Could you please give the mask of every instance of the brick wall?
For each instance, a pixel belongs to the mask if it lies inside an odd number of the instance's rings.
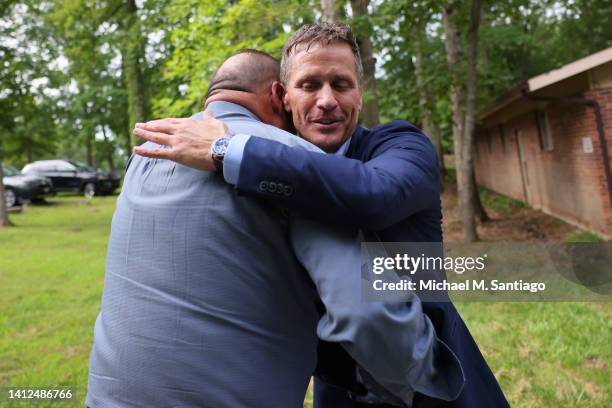
[[[603,165],[601,148],[593,109],[580,105],[563,105],[551,103],[545,106],[554,147],[551,151],[544,151],[541,147],[535,111],[514,118],[504,125],[507,143],[504,152],[499,129],[479,130],[477,137],[477,156],[475,160],[477,182],[497,192],[528,203],[532,207],[539,209],[572,223],[606,234],[612,234],[612,212]],[[609,153],[612,157],[612,88],[587,91],[583,96],[596,99],[601,104]],[[589,137],[593,146],[593,153],[586,153],[583,149],[583,139]],[[492,140],[489,148],[488,136]]]
[[[594,89],[584,93],[584,97],[591,98],[597,100],[601,107],[601,111],[602,115],[607,146],[610,159],[612,162],[612,87],[605,87],[607,88]],[[612,204],[608,198],[609,194],[602,162],[600,165],[601,169],[600,180],[600,194],[605,198],[604,203],[604,211],[606,222],[606,229],[607,233],[612,233]],[[599,150],[599,154],[601,157],[601,147],[598,141],[597,146]]]
[[[507,144],[504,151],[501,139],[500,128],[491,129],[487,132],[480,133],[477,138],[475,163],[476,169],[476,177],[477,183],[502,194],[523,201],[527,201],[524,193],[516,141],[515,136],[506,125]]]

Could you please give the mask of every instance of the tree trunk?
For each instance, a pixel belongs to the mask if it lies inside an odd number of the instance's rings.
[[[331,23],[339,21],[340,17],[340,13],[335,0],[321,0],[322,18],[322,23]]]
[[[474,186],[475,186],[474,190],[475,214],[477,219],[481,222],[487,222],[491,220],[484,207],[480,198],[476,181],[474,169],[472,167],[472,177]]]
[[[372,44],[370,38],[370,34],[372,30],[371,24],[369,20],[368,9],[369,0],[351,0],[350,2],[353,13],[353,18],[358,21],[357,40],[360,50],[362,60],[364,77],[363,82],[364,100],[361,115],[363,123],[366,127],[373,127],[379,123],[379,113],[377,89],[375,75],[375,70],[376,60],[374,56]]]
[[[423,131],[432,141],[437,153],[440,175],[440,181],[442,186],[442,177],[445,171],[441,139],[441,135],[439,127],[435,122],[432,111],[434,105],[432,99],[432,90],[428,83],[423,65],[422,38],[423,25],[416,25],[413,33],[413,37],[415,53],[415,73],[419,98],[419,104],[422,121]]]
[[[464,117],[462,109],[464,98],[463,88],[461,84],[461,67],[462,57],[459,45],[459,34],[456,27],[456,13],[454,1],[447,2],[443,9],[443,19],[445,34],[445,46],[447,54],[447,60],[451,76],[450,94],[453,126],[452,124],[453,147],[456,165],[460,162],[462,153],[461,149],[463,133],[463,123]]]
[[[451,107],[453,119],[453,126],[452,130],[454,143],[461,145],[461,141],[463,132],[463,122],[464,118],[462,108],[464,100],[464,95],[463,88],[461,84],[461,65],[463,57],[460,48],[459,34],[456,27],[456,15],[455,2],[451,0],[444,5],[443,10],[443,19],[445,35],[445,46],[447,54],[447,60],[451,76],[451,85],[450,89],[451,95]],[[461,151],[455,151],[455,156],[460,155]]]
[[[440,168],[440,173],[441,179],[446,173],[445,163],[444,158],[444,153],[442,143],[442,136],[440,128],[438,123],[434,120],[432,125],[432,129],[433,133],[431,136],[434,146],[438,155],[439,164]],[[429,86],[427,93],[430,97],[434,98],[433,90]],[[435,101],[431,100],[430,105],[431,107],[435,106]]]
[[[461,170],[466,173],[461,177],[466,181],[464,195],[465,206],[462,212],[462,218],[467,223],[469,219],[469,224],[466,228],[466,233],[464,238],[466,242],[472,242],[477,240],[476,223],[475,217],[480,203],[478,205],[479,198],[475,180],[473,165],[474,155],[474,138],[476,119],[476,94],[477,72],[478,34],[480,21],[481,5],[481,0],[472,0],[471,4],[470,21],[467,36],[468,45],[466,97],[466,109],[464,125],[463,148],[462,160],[464,164]]]
[[[104,140],[107,146],[107,162],[109,166],[110,172],[115,172],[115,168],[113,156],[113,151],[114,149],[112,144],[108,138],[106,131],[106,127],[103,123],[101,126]]]
[[[127,13],[123,27],[125,31],[123,50],[122,49],[123,64],[128,94],[129,124],[129,133],[131,136],[135,123],[146,121],[146,104],[143,69],[141,65],[144,61],[143,45],[144,41],[140,29],[135,0],[126,0],[127,9]],[[139,138],[135,138],[134,143],[138,144],[143,141]]]
[[[5,202],[4,193],[5,195],[5,190],[3,182],[3,172],[1,160],[0,162],[0,228],[5,227],[11,226],[13,225],[8,217],[8,213]]]
[[[87,134],[86,137],[86,162],[88,166],[93,166],[93,142],[92,144],[93,135],[91,134]]]
[[[473,157],[475,117],[476,76],[477,37],[480,15],[480,0],[473,0],[471,4],[470,24],[468,30],[468,56],[465,92],[462,83],[461,67],[464,60],[459,47],[459,35],[456,22],[457,6],[455,0],[450,0],[443,6],[443,18],[446,40],[447,59],[451,75],[451,104],[453,115],[453,133],[457,178],[458,199],[465,242],[473,242],[478,239],[475,216],[477,194],[473,174]],[[461,107],[465,105],[465,112]]]
[[[456,26],[456,6],[454,1],[450,1],[444,4],[443,11],[443,22],[445,34],[445,45],[448,65],[451,76],[450,97],[453,123],[452,128],[453,144],[453,148],[455,159],[455,164],[458,196],[460,209],[460,214],[462,214],[461,192],[463,188],[464,183],[460,176],[462,150],[463,122],[464,118],[462,108],[464,99],[463,88],[461,85],[461,67],[462,57],[460,48],[459,35]],[[464,234],[467,227],[463,223]]]
[[[84,138],[85,145],[86,151],[86,156],[85,161],[88,166],[93,166],[93,139],[95,136],[95,125],[94,127],[91,119],[93,115],[91,110],[92,110],[88,103],[84,99],[82,103],[83,121],[83,127],[82,134]],[[81,92],[84,92],[84,89],[81,89]]]

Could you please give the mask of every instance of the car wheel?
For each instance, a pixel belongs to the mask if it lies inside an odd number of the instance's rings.
[[[88,183],[84,185],[83,192],[85,197],[90,199],[94,197],[96,193],[96,187],[94,183]]]
[[[17,196],[15,192],[12,189],[6,188],[4,194],[6,208],[10,208],[16,205],[18,200],[17,201]]]

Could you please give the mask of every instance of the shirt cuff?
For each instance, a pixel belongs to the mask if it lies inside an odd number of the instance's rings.
[[[238,180],[241,164],[244,153],[245,146],[251,136],[244,134],[236,134],[230,139],[223,162],[223,174],[227,183],[234,185],[236,185]]]

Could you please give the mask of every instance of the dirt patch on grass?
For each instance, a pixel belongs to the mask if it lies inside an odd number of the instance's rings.
[[[605,361],[597,357],[587,357],[581,362],[581,366],[585,368],[592,369],[604,370],[607,369],[607,365]]]

